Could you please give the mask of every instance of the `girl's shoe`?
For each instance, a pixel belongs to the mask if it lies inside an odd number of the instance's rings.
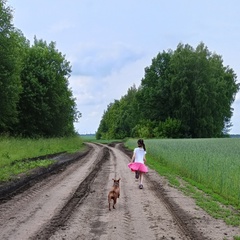
[[[135,178],[138,179],[139,177],[139,171],[136,171],[135,174]]]
[[[141,183],[139,186],[140,189],[143,189],[143,185]]]

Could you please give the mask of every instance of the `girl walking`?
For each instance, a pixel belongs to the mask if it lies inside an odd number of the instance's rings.
[[[135,172],[137,180],[139,177],[140,185],[139,183],[139,188],[142,189],[143,187],[143,177],[144,173],[148,172],[148,169],[146,165],[145,166],[146,159],[145,154],[146,156],[146,148],[143,139],[139,139],[137,142],[138,146],[139,147],[135,148],[133,154],[131,163],[128,164],[128,166],[131,170]]]

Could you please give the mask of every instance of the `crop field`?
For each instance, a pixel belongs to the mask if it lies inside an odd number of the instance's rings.
[[[239,207],[240,205],[240,138],[223,138],[221,139],[146,139],[145,143],[147,150],[147,156],[153,159],[160,166],[167,166],[172,169],[174,169],[174,172],[182,177],[192,180],[203,185],[207,188],[212,190],[214,193],[218,194],[228,201]],[[126,142],[126,146],[132,149],[136,146],[137,139],[130,139]]]

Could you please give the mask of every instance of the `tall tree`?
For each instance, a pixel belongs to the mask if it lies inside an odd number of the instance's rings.
[[[166,119],[169,115],[169,100],[171,95],[171,91],[169,79],[169,68],[170,60],[172,55],[172,51],[170,50],[167,52],[163,51],[163,53],[158,53],[156,57],[153,58],[151,66],[145,68],[145,75],[141,82],[141,85],[137,94],[137,101],[140,109],[139,113],[141,119],[145,119],[153,121],[157,120],[158,121],[162,121]]]
[[[62,136],[75,133],[73,123],[76,117],[80,116],[76,108],[76,104],[71,91],[68,86],[68,77],[70,76],[71,68],[69,63],[65,58],[65,56],[56,49],[54,41],[48,45],[44,40],[38,40],[35,38],[33,46],[29,49],[24,62],[24,66],[21,75],[21,79],[23,87],[23,91],[19,102],[20,122],[18,131],[25,136]]]
[[[19,75],[21,67],[21,58],[20,49],[21,49],[19,41],[20,41],[20,31],[15,30],[12,21],[12,12],[11,8],[6,6],[6,1],[0,0],[0,57],[1,55],[0,62],[0,133],[4,132],[8,132],[12,130],[14,124],[16,124],[18,120],[17,104],[19,99],[19,95],[21,91],[21,84]]]
[[[223,65],[222,57],[216,54],[212,54],[204,44],[200,43],[195,50],[188,45],[179,44],[171,59],[170,71],[170,75],[172,91],[172,96],[170,101],[174,101],[173,117],[182,121],[183,127],[183,135],[191,137],[217,137],[222,136],[222,132],[224,128],[229,122],[232,115],[231,105],[239,88],[239,84],[236,83],[236,76],[232,69]]]
[[[117,113],[118,111],[118,118],[115,122],[116,126],[116,134],[118,138],[119,139],[131,136],[133,128],[138,122],[138,117],[139,113],[138,104],[136,98],[137,89],[135,85],[133,85],[133,86],[129,88],[127,94],[122,97],[121,98],[119,103]]]
[[[138,98],[143,107],[142,119],[149,119],[152,121],[160,122],[172,119],[177,120],[179,133],[179,137],[218,137],[222,135],[222,131],[228,126],[230,126],[229,122],[232,115],[231,105],[239,88],[239,84],[236,83],[237,80],[234,71],[228,67],[223,66],[223,61],[221,56],[211,53],[202,42],[195,49],[188,45],[179,44],[177,48],[174,52],[160,53],[153,60],[151,66],[145,69],[145,76],[142,80],[141,88],[138,94]],[[181,129],[178,125],[181,121]]]

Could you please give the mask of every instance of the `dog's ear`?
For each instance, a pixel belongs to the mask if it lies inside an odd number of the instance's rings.
[[[120,178],[117,180],[120,181],[122,179]]]
[[[112,178],[113,181],[116,179]]]

